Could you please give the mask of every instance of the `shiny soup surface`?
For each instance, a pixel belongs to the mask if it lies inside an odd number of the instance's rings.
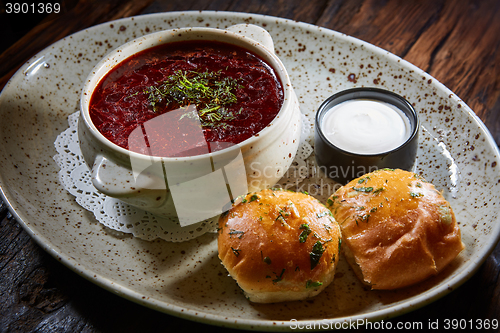
[[[143,154],[166,157],[192,156],[218,150],[241,142],[253,136],[270,124],[280,110],[284,100],[282,84],[274,71],[262,58],[243,48],[221,42],[200,40],[170,43],[147,49],[126,59],[103,77],[92,94],[90,104],[90,116],[94,125],[110,141],[123,148]]]

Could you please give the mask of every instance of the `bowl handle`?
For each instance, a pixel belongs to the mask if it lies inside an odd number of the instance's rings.
[[[271,36],[268,31],[261,27],[256,25],[250,24],[236,24],[225,29],[239,34],[258,42],[263,45],[273,53],[274,53],[274,44]]]
[[[142,172],[136,174],[131,170],[102,155],[98,155],[95,160],[91,172],[92,183],[97,190],[109,196],[120,199],[135,206],[145,209],[161,206],[167,199],[168,194],[166,181],[163,175],[163,168],[161,163],[152,164],[147,168],[143,168]]]

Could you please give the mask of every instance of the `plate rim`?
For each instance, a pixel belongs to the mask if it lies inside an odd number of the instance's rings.
[[[65,256],[59,248],[55,246],[42,235],[37,233],[30,225],[28,218],[23,218],[22,214],[15,209],[12,201],[6,191],[2,175],[0,173],[0,194],[9,211],[16,220],[39,246],[71,270],[95,284],[111,292],[124,298],[157,311],[188,320],[217,326],[244,329],[266,328],[275,331],[279,330],[290,329],[292,325],[290,320],[262,320],[222,316],[209,313],[203,313],[165,302],[152,299],[144,299],[142,294],[127,287],[114,282],[102,274],[97,274],[91,269],[79,264],[75,258]],[[220,18],[230,16],[234,18],[241,18],[256,17],[262,20],[273,20],[280,23],[293,25],[305,29],[313,29],[322,31],[335,37],[365,48],[392,61],[398,62],[407,69],[419,73],[432,80],[432,84],[440,90],[447,92],[451,98],[466,107],[459,112],[467,112],[469,116],[485,135],[489,147],[492,147],[496,154],[496,160],[500,160],[500,150],[487,127],[471,108],[451,90],[432,76],[416,66],[394,54],[380,47],[352,36],[330,29],[308,23],[270,15],[229,11],[205,10],[189,10],[187,11],[173,11],[138,15],[105,22],[86,28],[71,34],[55,42],[38,52],[22,65],[10,78],[0,93],[0,101],[10,84],[30,65],[32,60],[40,58],[49,48],[66,43],[69,38],[92,29],[98,29],[106,25],[130,21],[135,19],[154,16],[163,17],[179,15],[209,15]],[[325,321],[333,323],[338,322],[364,320],[373,321],[392,318],[405,314],[427,305],[446,295],[464,283],[477,271],[494,249],[500,239],[500,225],[496,233],[490,240],[487,246],[483,246],[477,256],[478,260],[471,261],[460,274],[457,274],[446,283],[442,283],[420,294],[411,297],[412,302],[407,299],[386,308],[352,316],[318,320],[319,319],[296,320],[301,326],[316,325],[320,322]]]

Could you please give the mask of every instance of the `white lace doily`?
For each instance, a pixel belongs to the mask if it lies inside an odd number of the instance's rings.
[[[159,238],[167,241],[178,242],[190,240],[208,232],[215,232],[217,227],[217,220],[214,219],[183,227],[177,221],[157,216],[127,204],[119,200],[100,193],[93,185],[90,178],[90,171],[82,156],[79,145],[77,127],[79,112],[75,112],[68,117],[69,128],[58,135],[54,143],[58,154],[53,157],[60,169],[59,179],[66,190],[75,197],[76,202],[85,209],[93,213],[98,222],[109,229],[123,233],[131,234],[138,238],[149,241]],[[311,125],[306,116],[302,115],[302,127],[301,140],[297,154],[291,167],[282,180],[296,183],[300,182],[307,177],[306,167],[306,160],[313,150],[309,143],[311,139]]]

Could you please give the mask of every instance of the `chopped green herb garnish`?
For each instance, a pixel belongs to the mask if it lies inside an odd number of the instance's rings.
[[[303,230],[299,236],[299,241],[300,243],[304,243],[306,240],[308,236],[312,231],[309,226],[309,225],[304,223],[300,225],[300,229],[304,229]]]
[[[369,182],[367,181],[371,179],[369,178],[371,177],[367,176],[363,178],[361,178],[358,180],[358,184],[363,184],[361,183]]]
[[[272,280],[273,283],[276,283],[282,280],[282,277],[285,271],[285,269],[283,268],[280,275],[279,276],[275,273],[273,274],[276,274],[276,279]]]
[[[178,70],[164,81],[146,88],[143,92],[147,97],[148,101],[155,112],[161,107],[172,105],[182,108],[191,105],[196,105],[197,109],[197,114],[193,114],[189,113],[182,116],[193,117],[198,117],[203,126],[212,126],[217,122],[224,120],[230,120],[235,118],[235,114],[226,110],[223,106],[233,104],[238,101],[234,91],[242,87],[235,78],[227,77],[221,77],[221,71],[207,71],[200,73],[193,71],[184,71]]]
[[[230,229],[229,235],[232,235],[239,234],[239,237],[237,237],[241,239],[244,233],[244,231],[240,231],[232,229]]]
[[[453,220],[450,207],[449,207],[445,205],[441,205],[440,204],[439,209],[441,220],[444,224],[449,225],[451,224]]]
[[[266,264],[270,265],[271,264],[271,260],[270,257],[267,256],[263,258],[263,260]]]
[[[280,211],[277,218],[276,217],[275,221],[279,221],[283,223],[286,223],[286,221],[283,215],[282,216],[282,212]]]
[[[383,187],[380,187],[378,188],[373,191],[374,196],[375,195],[377,195],[381,192],[385,190]]]
[[[328,209],[327,211],[322,211],[324,212],[317,213],[317,218],[321,218],[325,216],[331,215],[331,213]]]
[[[290,214],[287,210],[286,212],[286,208],[284,209],[279,209],[279,212],[277,218],[276,217],[275,221],[280,221],[284,226],[288,226],[288,224],[286,222],[286,217],[290,216]]]
[[[330,199],[328,199],[327,202],[328,205],[331,206],[335,203]]]
[[[255,194],[250,197],[250,202],[258,200],[258,196]]]
[[[319,262],[320,259],[322,255],[325,250],[322,243],[318,240],[314,245],[311,252],[310,251],[310,256],[311,270],[314,269]]]
[[[313,288],[321,286],[323,283],[319,281],[315,281],[309,280],[306,283],[306,288]]]
[[[413,198],[415,198],[419,197],[424,196],[424,194],[419,192],[410,192],[410,196]]]
[[[238,249],[234,249],[232,246],[231,249],[235,255],[237,257],[238,257],[240,253],[238,253],[242,250]]]
[[[266,256],[267,257],[264,257],[262,251],[261,252],[261,257],[263,261],[264,262],[269,265],[271,264],[271,260],[270,257]]]
[[[373,187],[361,187],[355,188],[357,187],[352,187],[352,189],[358,192],[364,192],[368,193],[373,191]]]
[[[364,215],[358,215],[355,219],[356,225],[358,225],[358,222],[365,222],[367,223],[369,219],[370,215],[371,214],[366,214]]]

